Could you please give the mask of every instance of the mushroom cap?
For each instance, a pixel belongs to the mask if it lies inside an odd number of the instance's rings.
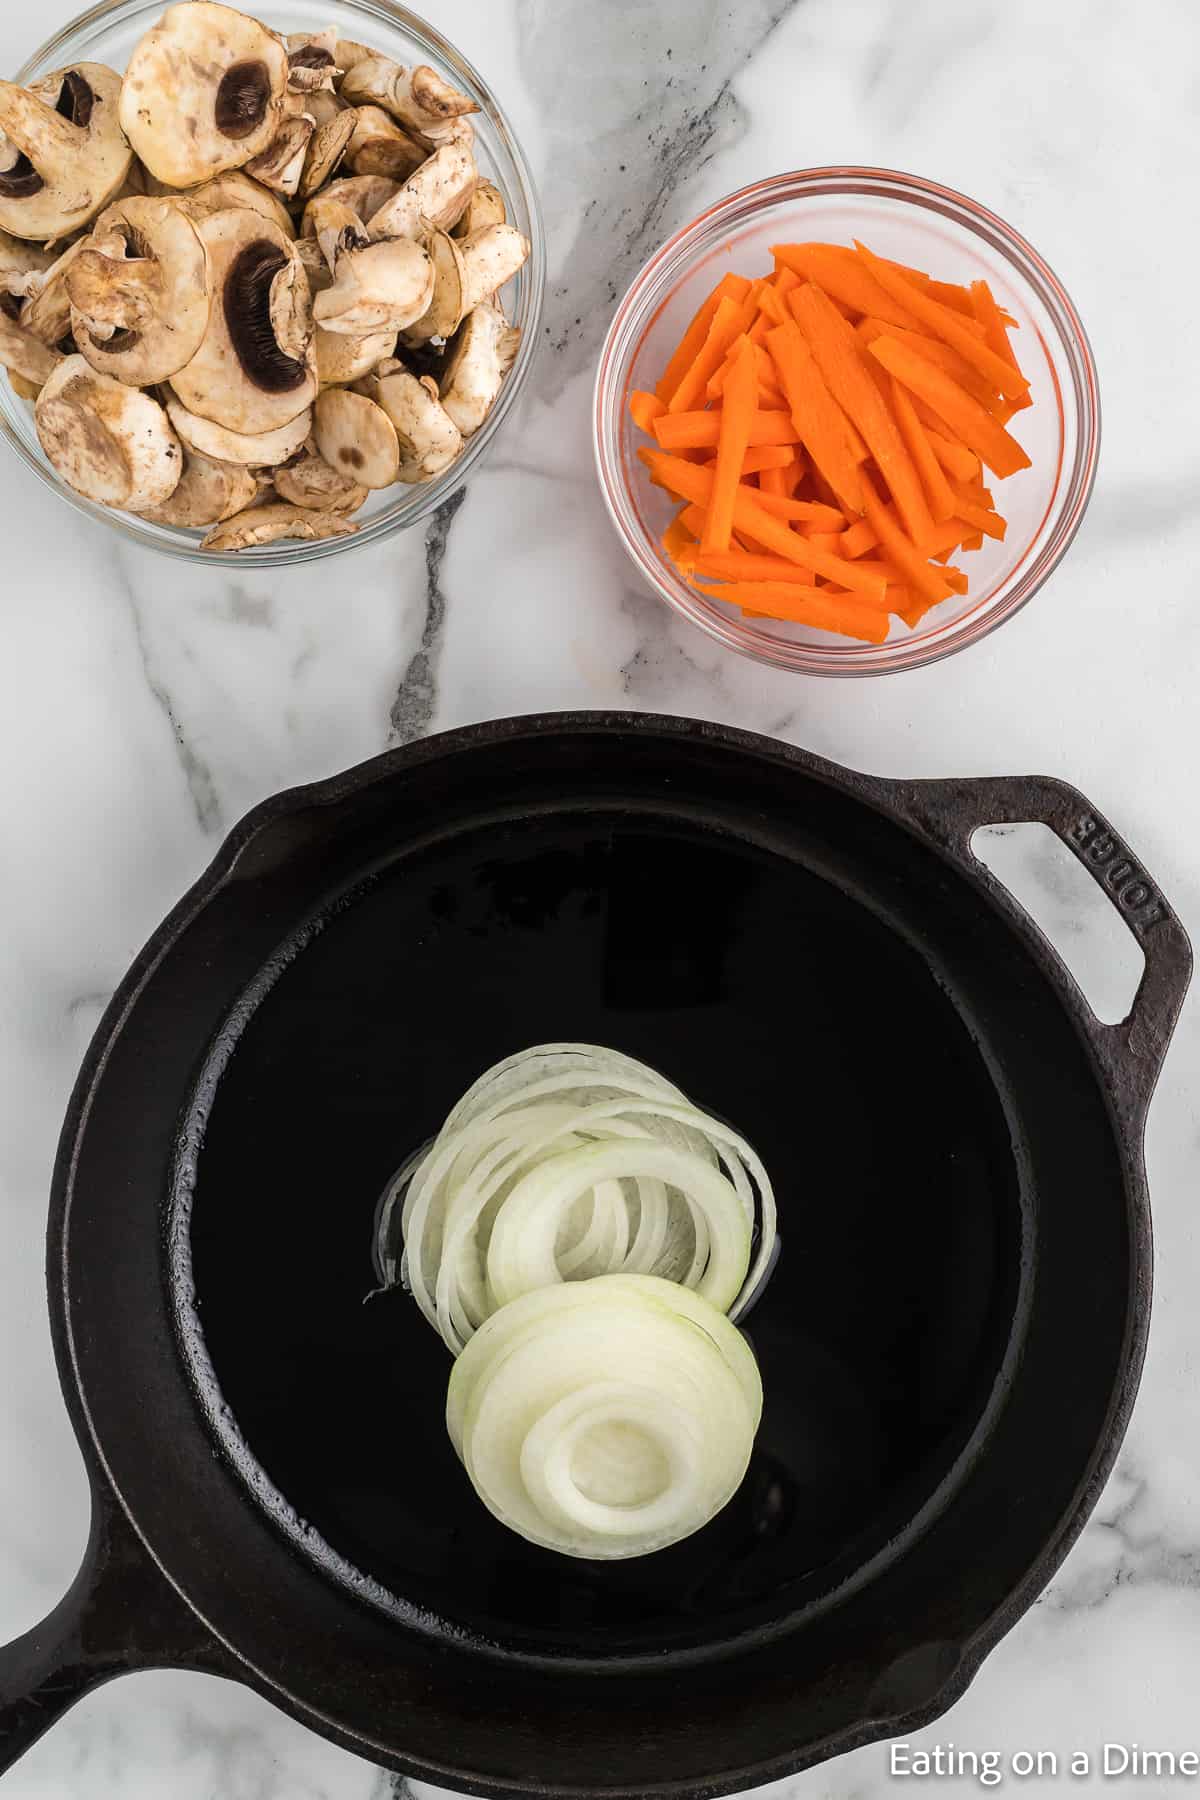
[[[185,193],[174,196],[176,204],[198,223],[220,212],[239,209],[251,211],[272,223],[289,239],[292,235],[292,222],[287,209],[276,196],[243,171],[229,171]]]
[[[322,389],[333,386],[348,385],[371,373],[380,363],[393,357],[396,346],[397,333],[393,330],[370,334],[357,338],[317,328],[315,340],[318,379]]]
[[[386,413],[374,401],[362,394],[333,387],[320,395],[314,413],[314,436],[319,453],[335,472],[370,489],[384,489],[397,482],[401,459],[401,449],[396,432]]]
[[[215,461],[185,447],[183,474],[172,495],[163,504],[145,510],[139,515],[153,523],[184,529],[205,529],[243,510],[254,502],[258,494],[258,482],[246,468]]]
[[[446,229],[458,219],[470,201],[478,180],[478,170],[470,147],[462,144],[444,145],[423,162],[406,181],[400,190],[374,211],[364,211],[371,237],[377,239],[419,236],[426,228]]]
[[[449,350],[439,385],[442,406],[465,438],[473,434],[483,425],[515,360],[521,337],[520,329],[509,325],[500,308],[489,302],[481,302],[467,317]]]
[[[331,182],[317,198],[322,201],[339,200],[361,218],[367,220],[399,192],[399,185],[395,180],[382,176],[361,176],[340,177]],[[301,235],[312,238],[318,234],[314,219],[314,202],[310,201],[303,214]]]
[[[73,489],[94,502],[115,508],[141,512],[164,503],[176,489],[183,471],[183,451],[163,408],[154,398],[92,369],[82,356],[65,357],[43,388],[35,409],[35,422],[42,448],[55,469]]]
[[[336,62],[337,34],[335,27],[329,27],[319,33],[290,33],[285,40],[289,65],[289,89],[307,95],[324,91],[332,93],[339,72]]]
[[[297,193],[298,197],[305,200],[311,199],[330,179],[342,161],[356,128],[357,114],[351,109],[334,112],[327,120],[319,123],[309,145]]]
[[[429,377],[419,378],[398,364],[385,366],[369,383],[371,396],[386,414],[396,431],[402,453],[398,480],[408,484],[422,483],[434,478],[450,466],[463,451],[463,439],[457,427],[441,405],[436,384]]]
[[[289,504],[315,511],[347,516],[360,510],[369,497],[369,488],[352,480],[335,469],[321,456],[314,442],[310,442],[300,457],[275,470],[275,487],[281,499]]]
[[[202,542],[202,549],[232,552],[285,540],[317,541],[351,535],[357,532],[358,526],[351,521],[333,514],[280,504],[266,504],[252,507],[216,526]]]
[[[347,166],[357,175],[384,175],[402,182],[417,170],[427,157],[427,150],[398,125],[384,109],[374,105],[363,105],[352,113],[354,129],[345,154]]]
[[[26,302],[21,314],[21,324],[47,346],[56,347],[71,334],[71,305],[67,285],[67,279],[70,269],[86,247],[88,240],[83,238],[69,246],[46,273],[38,292]]]
[[[462,321],[479,303],[496,293],[523,267],[531,246],[518,230],[508,224],[495,224],[470,237],[456,241],[444,232],[433,233],[428,246],[435,273],[434,295],[427,312],[405,332],[405,343],[417,346],[435,337],[448,338],[454,334]]]
[[[32,298],[41,288],[44,277],[57,260],[57,253],[27,241],[15,238],[0,229],[0,295],[9,295],[19,299]]]
[[[347,67],[340,89],[343,98],[356,105],[376,105],[385,109],[404,126],[428,138],[457,119],[479,110],[478,104],[454,88],[435,70],[427,65],[419,65],[411,70],[383,55],[372,54]]]
[[[317,324],[328,331],[356,337],[387,330],[399,331],[426,312],[433,292],[434,274],[428,251],[414,240],[402,239],[337,250],[334,285],[317,296],[313,309]]]
[[[284,119],[275,138],[265,151],[246,165],[247,173],[271,190],[290,197],[297,193],[305,166],[308,149],[315,132],[315,121],[304,112]]]
[[[312,430],[312,411],[309,407],[286,425],[270,432],[259,434],[245,434],[234,432],[191,412],[175,397],[167,398],[166,409],[172,426],[187,449],[216,461],[253,468],[271,468],[287,461],[302,449]]]
[[[464,211],[452,228],[452,235],[459,238],[468,237],[494,224],[503,224],[507,222],[506,204],[502,192],[489,180],[480,177]]]
[[[213,215],[197,226],[209,258],[213,298],[207,331],[193,360],[173,377],[173,387],[186,408],[234,432],[251,435],[271,432],[291,422],[311,404],[317,393],[311,299],[306,273],[290,239],[257,214],[238,209]]]
[[[12,319],[0,307],[0,364],[27,383],[40,390],[49,379],[63,359],[57,351],[49,347],[20,323]]]
[[[147,197],[133,197],[110,206],[97,223],[90,240],[65,274],[72,306],[72,326],[79,349],[93,368],[135,387],[151,386],[172,377],[195,357],[208,327],[211,293],[206,250],[193,221],[172,201]],[[97,326],[113,328],[111,337],[97,331]]]
[[[188,188],[225,171],[241,167],[268,149],[282,121],[288,78],[288,53],[281,40],[251,17],[213,0],[185,0],[170,7],[136,46],[126,71],[120,104],[121,123],[136,152],[153,175],[175,187]]]
[[[15,236],[44,243],[59,239],[87,225],[117,195],[128,175],[134,156],[118,118],[122,78],[104,65],[84,62],[52,73],[25,90],[0,81],[0,132],[18,152],[15,160],[0,177],[0,227]]]

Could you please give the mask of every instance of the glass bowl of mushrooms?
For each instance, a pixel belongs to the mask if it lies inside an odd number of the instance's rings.
[[[544,284],[543,234],[530,170],[508,120],[480,76],[435,28],[389,0],[274,0],[250,14],[209,0],[109,0],[63,29],[0,92],[0,431],[34,471],[76,508],[139,544],[197,562],[219,565],[235,553],[269,567],[313,560],[421,522],[463,484],[521,391],[536,348]]]

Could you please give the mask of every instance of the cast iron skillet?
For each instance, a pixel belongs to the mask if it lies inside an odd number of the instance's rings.
[[[95,1494],[92,1539],[74,1587],[51,1617],[0,1654],[0,1766],[13,1762],[67,1706],[105,1678],[151,1665],[199,1668],[242,1680],[338,1743],[405,1773],[482,1795],[703,1796],[744,1788],[938,1715],[1056,1569],[1099,1494],[1130,1415],[1149,1321],[1150,1233],[1142,1155],[1144,1114],[1189,977],[1190,951],[1179,921],[1111,828],[1073,789],[1042,778],[896,784],[852,774],[769,740],[664,717],[568,715],[491,724],[423,742],[255,810],[142,953],[105,1015],[72,1098],[55,1174],[49,1225],[49,1294],[60,1373]],[[786,1240],[777,1273],[748,1325],[764,1371],[767,1406],[752,1470],[729,1509],[686,1545],[626,1565],[589,1565],[530,1548],[495,1524],[472,1496],[442,1428],[446,1354],[402,1292],[370,1299],[372,1215],[388,1176],[482,1068],[516,1047],[555,1038],[607,1042],[648,1060],[746,1131],[775,1175]],[[1128,1021],[1102,1027],[1041,937],[969,852],[977,825],[1031,819],[1050,825],[1106,889],[1146,952],[1146,972]]]

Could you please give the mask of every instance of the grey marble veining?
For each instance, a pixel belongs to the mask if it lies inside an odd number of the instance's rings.
[[[123,547],[67,512],[11,459],[4,462],[0,687],[0,892],[0,1640],[23,1631],[54,1604],[72,1577],[86,1535],[87,1493],[53,1373],[41,1278],[45,1197],[59,1124],[86,1041],[128,961],[246,808],[278,788],[313,779],[431,729],[537,708],[627,705],[701,715],[778,734],[843,762],[897,776],[1040,771],[1072,779],[1124,832],[1200,938],[1200,866],[1194,785],[1200,631],[1194,298],[1199,267],[1189,203],[1200,153],[1200,12],[1191,1],[946,0],[659,0],[445,0],[435,16],[501,92],[541,179],[551,277],[542,360],[520,409],[458,503],[398,543],[354,554],[287,582],[233,564],[227,574],[182,569]],[[967,655],[913,675],[861,683],[801,681],[728,656],[646,595],[614,542],[593,478],[589,433],[592,367],[616,297],[662,238],[729,189],[783,168],[851,161],[911,169],[964,189],[1014,222],[1056,267],[1086,321],[1100,367],[1105,414],[1103,465],[1087,523],[1052,584],[1020,617]],[[1200,1666],[1200,1109],[1200,997],[1191,999],[1151,1114],[1146,1150],[1157,1224],[1156,1308],[1145,1380],[1125,1451],[1094,1518],[1048,1592],[999,1648],[949,1716],[915,1742],[1067,1751],[1112,1740],[1200,1748],[1195,1697]],[[86,1701],[6,1778],[5,1800],[392,1800],[393,1780],[303,1731],[241,1688],[206,1677],[159,1673],[114,1684]],[[882,1800],[897,1789],[879,1745],[784,1784],[789,1800]],[[17,64],[69,9],[0,0],[6,66]],[[1085,914],[1035,856],[1023,867],[1065,952],[1084,934]],[[971,1778],[944,1778],[935,1790],[952,1798],[980,1792]],[[1140,1800],[1163,1789],[1127,1780],[1117,1789]]]

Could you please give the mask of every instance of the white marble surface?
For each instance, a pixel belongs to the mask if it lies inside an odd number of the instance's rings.
[[[59,1599],[84,1543],[87,1494],[53,1370],[42,1285],[44,1200],[59,1121],[86,1041],[126,963],[244,809],[277,787],[323,775],[417,732],[531,708],[628,706],[696,714],[772,732],[853,765],[896,775],[1046,770],[1077,782],[1126,833],[1200,938],[1200,861],[1195,793],[1200,607],[1193,185],[1200,152],[1200,10],[1184,0],[808,0],[443,0],[436,17],[504,94],[542,180],[551,240],[550,333],[530,397],[451,522],[279,586],[267,575],[181,571],[77,520],[7,457],[1,474],[0,799],[0,1641],[23,1630]],[[862,683],[791,679],[725,655],[640,592],[611,535],[593,480],[587,428],[591,371],[611,301],[663,235],[718,195],[769,171],[838,160],[889,164],[946,180],[1011,218],[1056,266],[1089,325],[1102,376],[1106,435],[1098,489],[1083,532],[1048,592],[981,648],[924,672]],[[1093,1522],[1048,1594],[991,1658],[970,1693],[923,1741],[986,1748],[1093,1749],[1107,1739],[1175,1750],[1200,1746],[1200,1432],[1197,1427],[1200,1368],[1200,997],[1188,1009],[1151,1116],[1147,1147],[1157,1230],[1157,1302],[1146,1381],[1120,1466]],[[394,1784],[227,1683],[173,1673],[118,1682],[87,1700],[5,1779],[6,1800],[386,1800]],[[795,1800],[877,1800],[893,1787],[881,1745],[784,1784]],[[4,64],[14,66],[67,14],[66,0],[0,0]],[[1032,855],[1059,943],[1086,954],[1086,908]],[[1148,1796],[1166,1785],[1126,1778],[1120,1792]],[[948,1796],[978,1791],[970,1778],[935,1783]]]

